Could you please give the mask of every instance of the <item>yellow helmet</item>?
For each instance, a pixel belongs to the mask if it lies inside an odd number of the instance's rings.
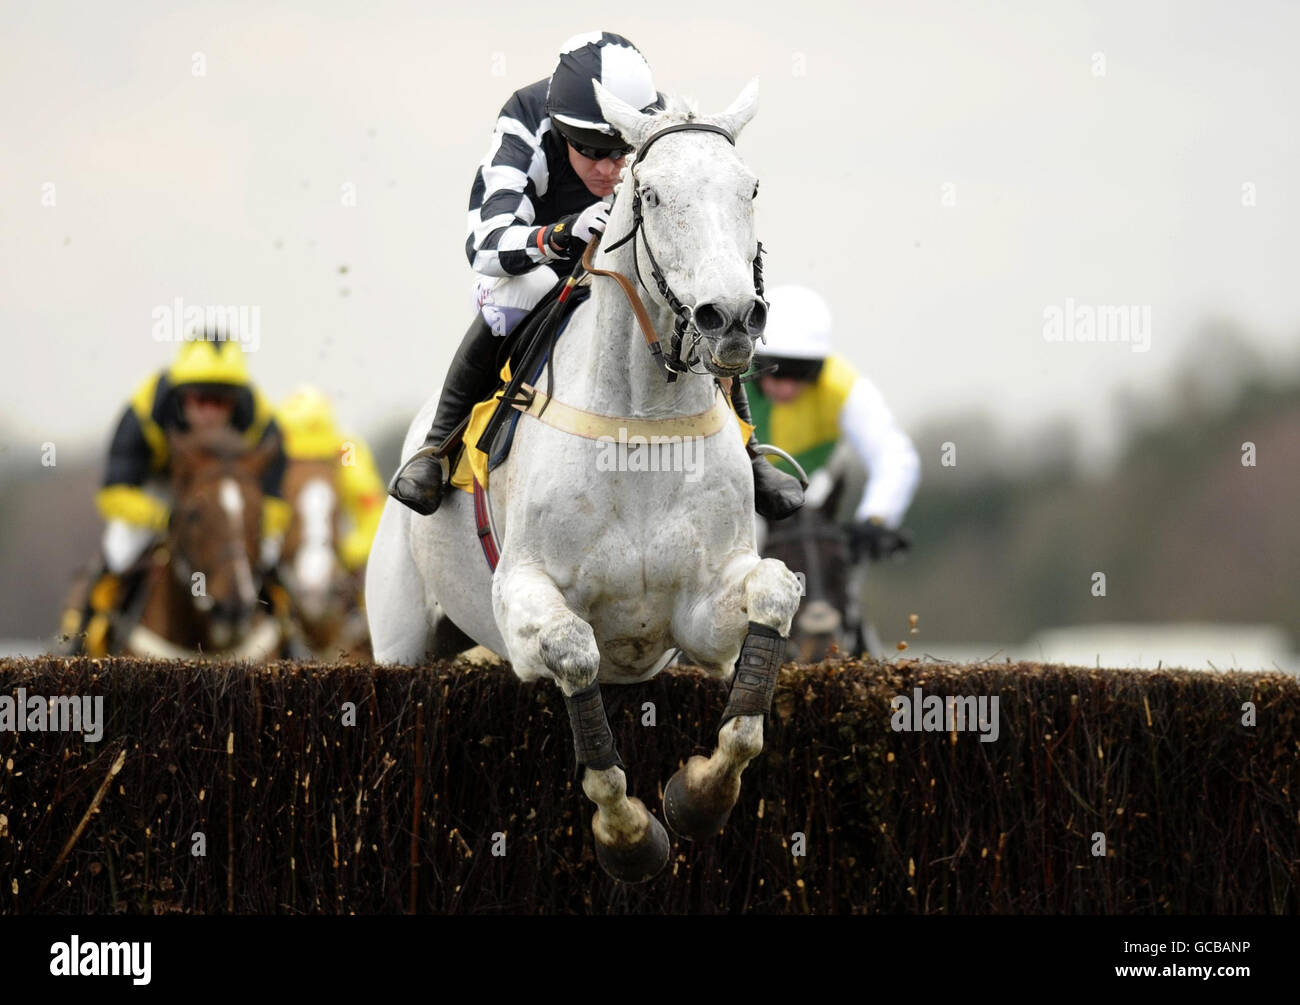
[[[313,387],[304,386],[297,390],[282,402],[277,412],[277,422],[285,438],[285,449],[289,457],[303,459],[330,459],[338,457],[343,437],[336,424],[330,400],[324,393]]]
[[[238,341],[204,339],[183,342],[175,359],[168,371],[168,377],[173,386],[200,384],[222,384],[244,387],[249,385],[250,377],[245,356]]]

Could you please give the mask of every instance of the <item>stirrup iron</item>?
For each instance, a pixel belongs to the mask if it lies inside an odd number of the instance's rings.
[[[751,443],[750,448],[755,455],[776,455],[791,465],[797,473],[802,489],[807,490],[809,483],[808,476],[802,467],[788,452],[769,444]]]

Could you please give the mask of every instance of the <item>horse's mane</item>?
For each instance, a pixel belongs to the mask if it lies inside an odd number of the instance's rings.
[[[664,124],[671,124],[670,119],[678,119],[682,121],[689,121],[698,117],[698,106],[696,100],[687,96],[671,95],[665,95],[665,109],[656,114],[656,118],[661,117],[665,119]]]
[[[656,128],[693,121],[699,117],[698,105],[695,99],[685,96],[665,94],[665,108],[650,115]],[[631,176],[631,169],[635,163],[635,155],[627,160],[625,168],[615,186],[613,196],[617,198],[625,179]]]

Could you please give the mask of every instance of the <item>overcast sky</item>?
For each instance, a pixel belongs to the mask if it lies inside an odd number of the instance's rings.
[[[468,190],[500,106],[512,90],[547,75],[566,36],[600,27],[629,36],[649,58],[659,90],[695,96],[706,113],[722,109],[753,75],[761,78],[760,110],[739,147],[763,181],[757,209],[769,281],[815,284],[832,304],[838,347],[877,381],[906,425],[984,404],[1007,430],[1040,425],[1056,413],[1075,419],[1094,451],[1112,438],[1111,393],[1122,386],[1150,393],[1182,359],[1199,324],[1224,316],[1244,324],[1273,368],[1300,366],[1300,199],[1295,100],[1300,91],[1300,6],[1262,2],[752,3],[652,2],[641,16],[596,17],[592,5],[395,3],[3,3],[0,71],[0,318],[6,374],[0,428],[15,461],[44,441],[100,451],[131,388],[173,353],[152,336],[154,308],[174,302],[258,306],[261,323],[255,378],[276,399],[307,380],[336,395],[345,424],[364,433],[404,419],[437,387],[470,315],[464,240]],[[1044,309],[1075,304],[1149,306],[1151,346],[1053,343],[1044,338]]]

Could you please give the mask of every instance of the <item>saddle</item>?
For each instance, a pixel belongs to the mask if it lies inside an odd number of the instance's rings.
[[[566,285],[560,282],[517,325],[498,352],[499,381],[490,394],[473,408],[450,461],[452,486],[472,494],[475,478],[486,487],[489,471],[500,465],[509,454],[518,420],[522,413],[513,405],[530,400],[523,384],[535,384],[550,359],[555,344],[567,326],[574,309],[591,296],[589,286],[567,287],[571,292],[561,301]]]

